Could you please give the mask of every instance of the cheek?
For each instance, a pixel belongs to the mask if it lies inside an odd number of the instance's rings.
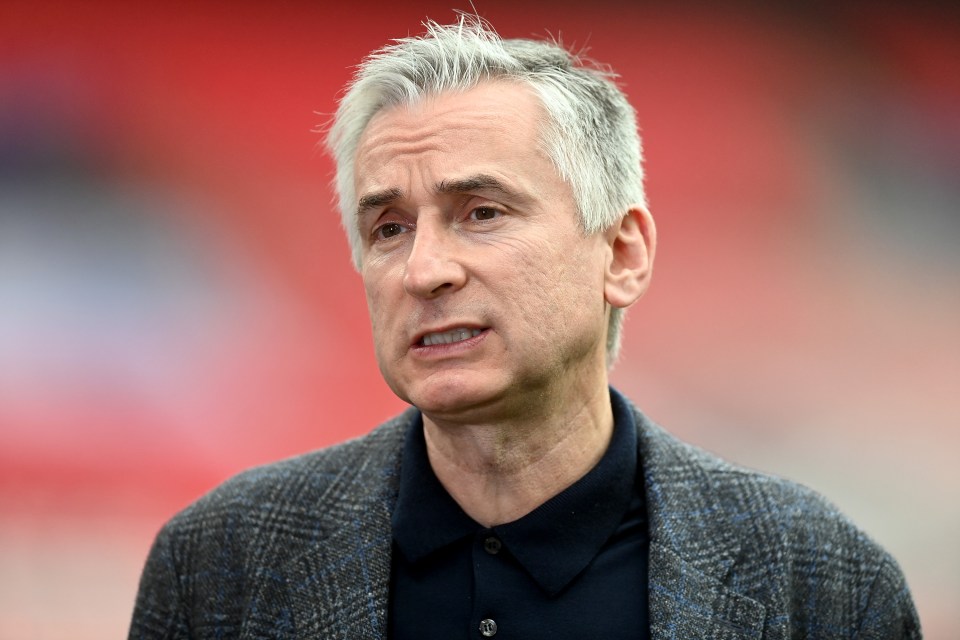
[[[362,267],[361,275],[368,307],[372,316],[376,312],[383,313],[384,308],[395,302],[394,298],[403,292],[402,279],[402,265],[398,266],[395,261],[389,261],[381,258],[371,260]]]
[[[556,244],[550,247],[549,254],[538,256],[532,263],[531,267],[544,291],[569,313],[573,305],[591,305],[595,301],[603,301],[603,260],[592,243],[588,244],[581,239],[576,241]]]
[[[525,243],[518,252],[505,256],[500,264],[505,265],[501,282],[505,283],[500,295],[513,309],[514,317],[522,318],[523,324],[534,327],[533,334],[539,336],[543,342],[550,342],[555,333],[571,329],[573,324],[580,325],[595,323],[603,327],[605,320],[605,304],[603,294],[603,259],[581,240],[577,242],[560,243],[556,245]]]
[[[389,330],[388,326],[391,317],[397,314],[389,312],[395,305],[391,301],[389,281],[379,273],[372,272],[365,268],[363,275],[364,289],[375,346],[378,352],[383,348],[383,337]]]

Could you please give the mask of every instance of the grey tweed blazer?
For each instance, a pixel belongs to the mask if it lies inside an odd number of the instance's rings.
[[[398,474],[404,434],[417,416],[413,408],[358,440],[239,474],[174,517],[158,534],[143,573],[129,637],[133,639],[296,638],[378,639],[386,637],[391,547],[391,513],[398,491]],[[818,495],[792,483],[735,467],[677,440],[636,412],[640,456],[645,476],[650,533],[649,596],[652,639],[921,638],[919,623],[904,579],[894,560]]]

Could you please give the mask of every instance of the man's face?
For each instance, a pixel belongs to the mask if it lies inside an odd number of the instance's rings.
[[[537,410],[531,397],[547,402],[561,394],[593,394],[605,384],[606,306],[604,296],[604,270],[611,252],[603,234],[584,235],[580,230],[572,193],[540,146],[543,109],[528,88],[505,82],[490,82],[459,94],[443,94],[416,105],[387,108],[376,115],[363,134],[356,158],[356,191],[359,200],[358,221],[362,243],[362,275],[369,307],[378,362],[386,381],[398,396],[436,418],[483,420]]]

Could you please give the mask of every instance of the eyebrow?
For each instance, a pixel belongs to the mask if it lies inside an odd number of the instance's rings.
[[[493,176],[486,174],[478,174],[455,180],[443,180],[435,186],[436,193],[443,195],[460,194],[481,191],[496,192],[511,199],[520,200],[524,199],[521,194],[510,188]],[[403,199],[405,193],[399,188],[395,187],[363,195],[359,200],[357,210],[357,217],[361,217],[370,210],[385,207]]]
[[[519,194],[505,185],[495,177],[485,174],[478,174],[457,180],[443,181],[437,184],[436,191],[441,194],[454,194],[467,193],[475,191],[493,191],[511,198],[519,198]]]
[[[387,190],[366,194],[359,199],[357,210],[357,216],[360,217],[369,210],[386,206],[395,202],[403,198],[403,191],[395,187]]]

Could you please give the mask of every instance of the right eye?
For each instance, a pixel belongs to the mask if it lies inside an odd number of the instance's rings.
[[[387,223],[382,225],[375,230],[374,235],[375,239],[388,239],[405,232],[406,228],[402,225],[398,223]]]

